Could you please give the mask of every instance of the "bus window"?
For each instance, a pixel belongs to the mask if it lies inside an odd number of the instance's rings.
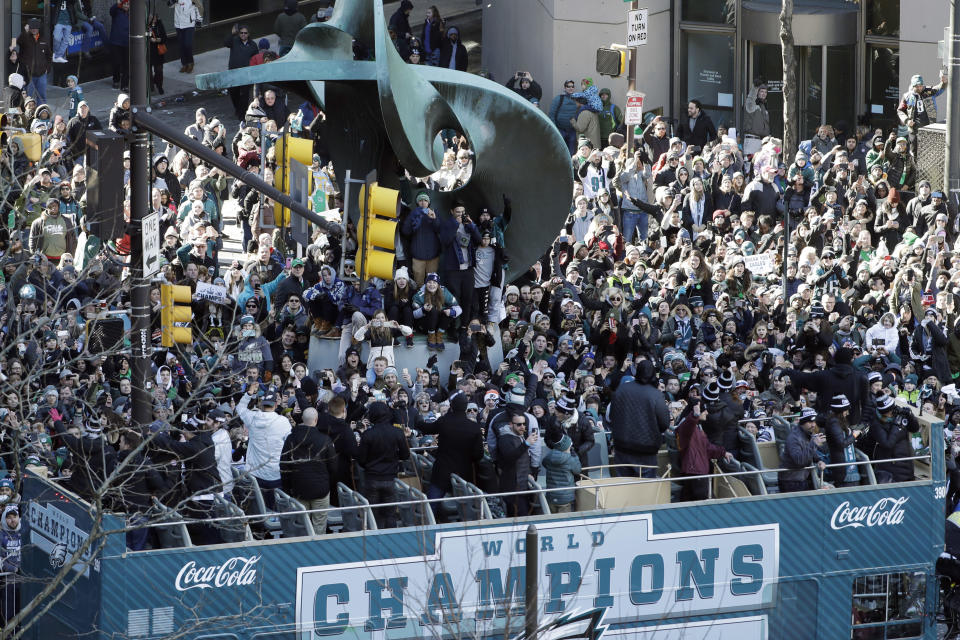
[[[879,574],[857,577],[854,582],[852,596],[852,640],[879,640],[920,637],[923,632],[923,623],[926,573],[916,572]]]

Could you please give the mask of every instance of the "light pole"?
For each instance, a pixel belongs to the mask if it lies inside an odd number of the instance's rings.
[[[131,146],[130,203],[130,225],[131,256],[129,265],[131,282],[132,329],[131,333],[133,397],[133,422],[144,427],[152,421],[152,402],[147,383],[150,379],[150,359],[152,348],[150,329],[150,285],[144,274],[144,261],[142,235],[142,220],[151,206],[149,135],[146,129],[136,125],[135,115],[142,111],[150,112],[148,96],[149,85],[148,62],[149,54],[146,37],[146,0],[133,0],[130,5],[129,57],[131,99],[134,125]]]

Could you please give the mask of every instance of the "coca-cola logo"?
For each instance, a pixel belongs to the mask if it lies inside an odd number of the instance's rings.
[[[901,524],[905,513],[902,507],[909,500],[908,496],[899,498],[883,498],[877,501],[873,505],[853,506],[847,501],[840,503],[833,513],[830,523],[832,529],[839,530],[850,527],[856,528],[885,526]]]
[[[250,585],[255,582],[257,575],[256,563],[260,560],[260,555],[251,557],[243,557],[237,556],[229,559],[221,564],[204,567],[198,567],[194,561],[189,561],[181,568],[176,577],[175,586],[178,591],[184,591],[192,589],[203,589]]]

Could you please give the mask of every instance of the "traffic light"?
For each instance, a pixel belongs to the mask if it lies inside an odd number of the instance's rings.
[[[628,53],[626,49],[616,45],[611,45],[611,48],[598,48],[596,52],[596,70],[598,74],[614,77],[618,77],[627,72]]]
[[[379,186],[375,180],[368,180],[359,190],[360,219],[357,225],[358,247],[356,261],[358,275],[363,281],[373,277],[384,279],[393,279],[394,263],[395,238],[399,208],[399,191]]]
[[[309,170],[313,161],[313,140],[295,137],[286,134],[276,140],[276,158],[277,166],[274,176],[274,186],[287,195],[291,194],[290,160],[295,160],[308,168],[307,175],[312,174]],[[290,216],[289,209],[279,206],[275,212],[277,226],[285,228],[289,226]],[[307,195],[313,190],[308,183],[307,188]]]
[[[192,343],[192,329],[188,326],[176,326],[180,324],[188,325],[192,322],[193,316],[191,305],[192,299],[191,287],[183,285],[177,285],[161,284],[161,346],[166,347],[172,347],[179,343],[187,344]]]

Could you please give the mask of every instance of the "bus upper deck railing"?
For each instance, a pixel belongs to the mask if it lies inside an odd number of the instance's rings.
[[[543,495],[553,492],[576,490],[591,487],[587,486],[530,489],[507,492],[485,493],[481,495],[447,496],[440,498],[424,498],[383,503],[350,505],[313,509],[294,510],[267,514],[271,516],[305,516],[322,513],[330,514],[349,510],[400,507],[413,503],[417,503],[425,506],[449,502],[487,500],[491,498],[504,498]],[[648,485],[652,483],[669,483],[677,481],[755,476],[765,473],[788,471],[795,471],[799,469],[776,468],[778,469],[750,470],[674,477],[642,478],[632,477],[606,478],[613,481],[602,484],[602,488]],[[246,514],[198,519],[185,518],[136,524],[140,528],[168,527],[178,525],[248,522],[263,520],[264,514]],[[871,460],[852,461],[825,465],[826,469],[840,467],[857,466],[909,461],[930,461],[931,455],[927,455]],[[819,465],[811,465],[802,469],[815,473],[819,469]],[[858,487],[847,487],[847,489],[855,489],[868,486],[873,487],[888,485],[862,485]],[[889,483],[893,486],[899,483]]]

